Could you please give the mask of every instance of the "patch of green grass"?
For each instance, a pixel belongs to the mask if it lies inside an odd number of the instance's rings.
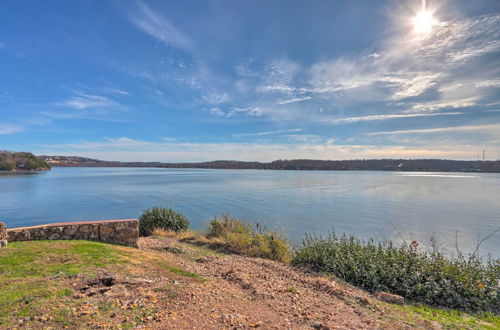
[[[49,282],[39,279],[31,281],[5,281],[0,284],[0,327],[10,325],[12,315],[18,315],[22,317],[35,316],[39,314],[39,310],[43,307],[44,301],[52,299],[57,299],[66,296],[67,292]]]
[[[72,310],[69,308],[62,308],[56,311],[54,318],[55,322],[56,322],[62,327],[69,327],[71,324],[69,320],[71,319]]]
[[[67,276],[71,276],[93,267],[102,267],[110,264],[119,263],[121,258],[120,253],[106,244],[96,242],[80,241],[33,241],[31,242],[15,242],[10,244],[5,248],[0,251],[0,274],[3,279],[12,278],[39,277],[63,275]]]
[[[166,269],[173,273],[181,276],[193,278],[197,279],[204,280],[204,278],[197,274],[185,271],[178,268],[167,265],[161,265],[161,267]]]
[[[491,313],[487,313],[471,314],[450,309],[432,307],[421,304],[409,304],[404,306],[391,305],[399,310],[406,312],[409,320],[416,318],[424,319],[430,321],[434,321],[440,323],[443,328],[448,329],[461,329],[465,328],[470,329],[500,329],[500,315],[495,315]]]

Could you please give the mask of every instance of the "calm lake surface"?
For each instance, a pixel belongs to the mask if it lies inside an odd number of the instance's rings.
[[[500,226],[500,174],[350,171],[282,171],[128,168],[54,168],[50,172],[39,174],[0,174],[0,220],[6,222],[8,227],[26,226],[53,222],[138,217],[146,207],[169,206],[187,215],[194,229],[201,229],[209,218],[222,213],[226,213],[264,224],[273,229],[284,232],[291,241],[298,244],[305,233],[327,234],[331,230],[355,234],[363,238],[406,240],[418,240],[423,247],[429,247],[429,238],[434,234],[439,247],[452,253],[455,249],[455,238],[458,234],[459,247],[466,253],[472,252],[477,242]],[[496,258],[500,258],[500,233],[481,245],[481,255],[489,253]]]

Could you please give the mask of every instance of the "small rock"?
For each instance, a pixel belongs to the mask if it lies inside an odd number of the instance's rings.
[[[377,291],[376,293],[375,291],[375,297],[383,301],[400,305],[404,305],[404,297],[398,295],[385,292],[381,291]]]
[[[317,322],[312,324],[312,328],[318,330],[329,330],[330,328],[319,322]]]

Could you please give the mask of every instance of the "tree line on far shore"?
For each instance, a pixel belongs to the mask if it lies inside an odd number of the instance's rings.
[[[277,160],[270,162],[220,160],[205,162],[164,163],[158,162],[130,162],[106,161],[75,156],[39,156],[39,158],[54,166],[79,167],[145,167],[168,168],[191,168],[214,169],[256,169],[279,170],[366,170],[389,171],[431,171],[454,172],[487,172],[500,173],[500,160],[494,161],[469,161],[434,159],[370,159],[348,160],[316,160],[306,159],[284,160]]]

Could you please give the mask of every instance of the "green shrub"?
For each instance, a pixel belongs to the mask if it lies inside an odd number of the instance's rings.
[[[235,253],[256,257],[260,257],[287,263],[291,262],[292,251],[285,239],[280,235],[274,232],[270,232],[262,228],[258,231],[255,226],[244,222],[236,218],[233,218],[227,215],[220,216],[222,217],[212,219],[208,224],[207,237],[217,239],[217,244],[219,248]]]
[[[389,241],[377,243],[372,240],[363,241],[351,236],[344,236],[338,237],[332,232],[327,238],[318,238],[307,235],[303,242],[303,246],[297,251],[292,263],[296,265],[308,267],[316,271],[326,272],[334,275],[352,284],[371,291],[381,290],[401,295],[408,299],[432,305],[437,305],[457,309],[472,311],[490,311],[499,314],[500,302],[500,260],[489,260],[485,262],[477,257],[450,259],[439,253],[429,254],[417,251],[416,246],[395,246]]]
[[[155,229],[163,229],[163,230],[179,232],[189,229],[189,220],[183,215],[177,212],[170,208],[153,207],[144,211],[144,212],[139,219],[139,232],[141,236],[150,236]]]
[[[210,237],[225,237],[231,234],[239,234],[250,235],[252,231],[252,226],[236,218],[233,218],[227,215],[223,215],[219,218],[215,217],[208,223],[207,236]]]

